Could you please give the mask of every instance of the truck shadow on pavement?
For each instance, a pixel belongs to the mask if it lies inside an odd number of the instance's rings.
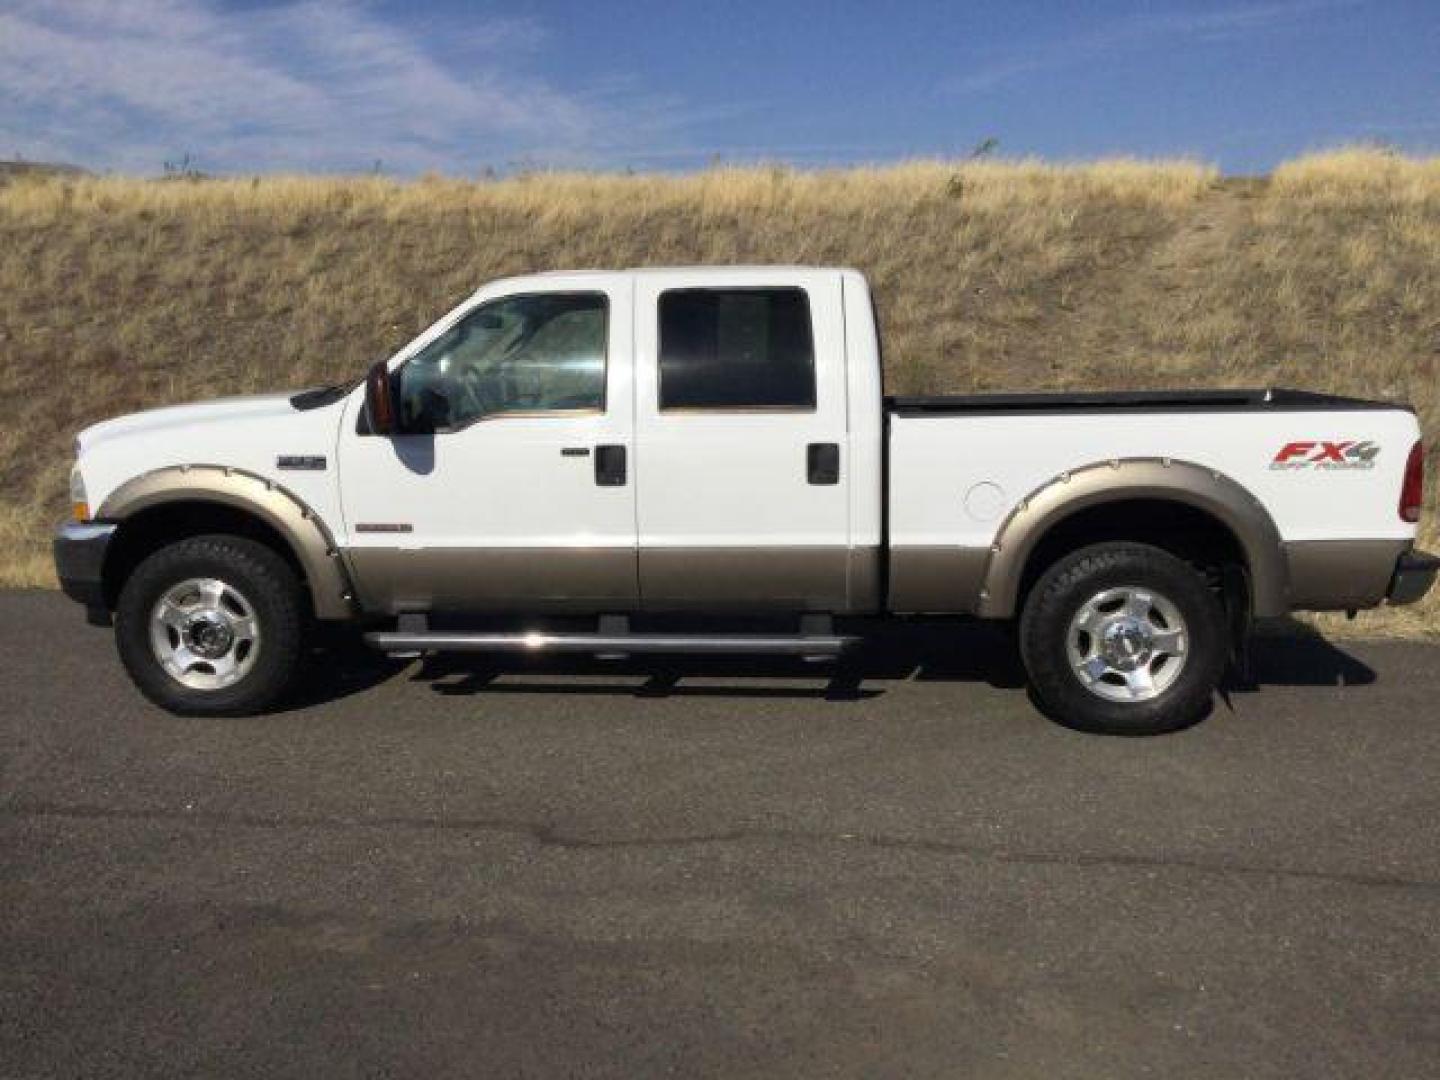
[[[1248,671],[1230,670],[1221,690],[1245,692],[1259,689],[1266,685],[1305,686],[1367,686],[1377,681],[1377,675],[1373,668],[1325,638],[1311,627],[1286,618],[1251,639]]]
[[[637,656],[621,660],[603,660],[570,654],[507,655],[439,654],[416,661],[393,660],[369,650],[354,633],[338,631],[322,643],[290,708],[315,706],[363,692],[400,675],[441,695],[557,695],[628,696],[638,698],[693,697],[748,699],[817,699],[841,702],[869,700],[886,693],[886,683],[909,680],[983,684],[1022,692],[1027,681],[1011,634],[994,624],[959,619],[951,621],[878,623],[864,628],[865,643],[835,662],[808,663],[793,657]],[[1374,669],[1305,626],[1284,624],[1253,638],[1245,670],[1231,669],[1221,687],[1221,698],[1228,706],[1232,697],[1268,686],[1366,686],[1377,681]]]

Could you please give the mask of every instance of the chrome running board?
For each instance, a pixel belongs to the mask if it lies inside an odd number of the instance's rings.
[[[370,646],[384,652],[414,655],[421,652],[540,652],[599,653],[616,656],[639,653],[792,655],[817,658],[835,656],[859,641],[859,637],[833,634],[757,635],[710,635],[638,633],[630,634],[526,632],[510,633],[410,632],[398,631],[367,632],[364,639]]]

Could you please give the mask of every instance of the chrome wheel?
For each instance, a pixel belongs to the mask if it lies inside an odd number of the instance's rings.
[[[1188,631],[1180,611],[1172,601],[1151,589],[1123,586],[1103,590],[1081,605],[1069,624],[1066,646],[1071,669],[1084,687],[1097,696],[1110,701],[1131,702],[1155,699],[1173,685],[1184,667],[1189,646]]]
[[[261,633],[253,604],[236,588],[216,578],[190,578],[170,587],[153,607],[150,619],[150,641],[155,657],[171,678],[187,688],[198,690],[218,690],[235,684],[253,668],[260,651]]]

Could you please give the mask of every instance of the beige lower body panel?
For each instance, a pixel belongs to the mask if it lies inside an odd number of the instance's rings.
[[[881,611],[884,598],[883,591],[884,562],[881,548],[877,546],[851,548],[848,557],[848,607],[844,610],[854,614],[873,614]]]
[[[851,610],[849,591],[852,552],[846,547],[805,547],[729,548],[642,548],[639,558],[642,607],[647,610],[745,610],[842,612]]]
[[[881,552],[874,548],[834,547],[629,549],[434,549],[365,548],[346,551],[365,610],[390,613],[436,610],[483,611],[767,610],[854,613],[877,611],[881,600]],[[1383,602],[1398,556],[1413,546],[1410,540],[1297,541],[1285,544],[1290,610],[1338,610],[1371,607]],[[889,610],[904,613],[974,613],[978,609],[991,550],[978,546],[895,547],[889,554]]]
[[[874,612],[880,604],[880,553],[878,548],[812,547],[634,549],[630,548],[465,549],[423,548],[353,548],[346,551],[365,610],[377,613],[440,611],[473,612],[615,612],[637,610]]]
[[[1384,601],[1399,555],[1413,547],[1410,540],[1368,539],[1298,542],[1283,545],[1288,573],[1287,607],[1291,610],[1338,610],[1373,607]],[[890,552],[889,609],[897,612],[974,613],[979,609],[984,581],[991,554],[989,548],[957,547],[896,547]]]
[[[1288,569],[1288,605],[1293,610],[1341,610],[1374,607],[1384,600],[1399,557],[1414,545],[1410,540],[1378,539],[1289,542],[1283,545]]]
[[[988,547],[940,546],[903,546],[891,549],[889,565],[889,607],[891,611],[907,613],[973,613],[978,609],[982,587],[991,552]]]
[[[637,605],[637,554],[634,548],[471,549],[467,548],[352,548],[346,554],[351,564],[364,610],[379,613],[442,611],[488,612],[624,610]]]

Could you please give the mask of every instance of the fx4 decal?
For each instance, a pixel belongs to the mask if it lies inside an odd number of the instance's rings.
[[[1343,440],[1339,441],[1304,440],[1288,442],[1276,453],[1270,464],[1271,470],[1356,470],[1373,469],[1381,447],[1372,441]]]

